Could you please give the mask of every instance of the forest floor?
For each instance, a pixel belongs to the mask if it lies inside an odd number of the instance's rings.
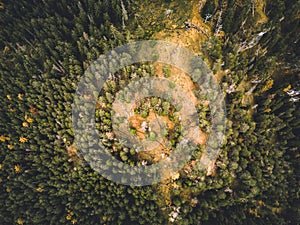
[[[258,15],[259,19],[257,20],[257,24],[266,24],[264,23],[268,22],[268,18],[265,13],[266,1],[267,0],[255,0],[255,4],[254,5],[255,9],[254,8],[253,12],[256,11],[256,12]]]

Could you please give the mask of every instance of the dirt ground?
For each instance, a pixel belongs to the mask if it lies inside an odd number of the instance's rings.
[[[154,39],[163,40],[178,44],[183,47],[185,47],[192,51],[196,54],[199,54],[201,50],[201,44],[206,40],[211,33],[210,27],[204,23],[198,11],[199,9],[199,1],[194,1],[189,22],[195,25],[201,29],[199,30],[194,28],[188,29],[176,29],[172,30],[162,31],[154,35]],[[172,81],[177,85],[183,88],[195,106],[201,102],[197,99],[192,91],[196,88],[191,78],[186,74],[182,71],[176,68],[171,68],[170,77],[167,78]],[[172,204],[171,199],[171,189],[178,188],[175,182],[179,177],[179,174],[175,174],[174,176],[164,181],[160,184],[158,189],[162,196],[162,197],[159,201],[159,205],[163,206]],[[214,162],[212,162],[206,157],[204,152],[201,158],[200,162],[207,166],[207,175],[214,175],[215,166]],[[205,146],[207,138],[207,134],[200,132],[200,135],[196,139],[197,143]],[[157,76],[162,77],[164,76],[162,71],[163,65],[160,63],[156,63],[155,65]],[[188,200],[190,193],[183,192]],[[192,169],[193,165],[191,161],[191,165],[186,165],[186,167]]]

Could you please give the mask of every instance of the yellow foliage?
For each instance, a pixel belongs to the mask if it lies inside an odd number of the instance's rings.
[[[250,208],[249,211],[250,214],[255,214],[255,210],[254,210]]]
[[[36,191],[40,192],[43,191],[43,188],[39,187],[38,188],[37,186]]]
[[[21,100],[23,100],[23,94],[19,93],[18,95],[18,99]]]
[[[8,193],[12,191],[11,190],[8,186],[6,189],[6,193],[7,191]]]
[[[5,52],[9,51],[9,47],[7,46],[5,46],[3,51]]]
[[[174,184],[173,182],[172,187],[176,189],[179,188],[179,184],[178,186],[175,182]]]
[[[179,179],[180,175],[178,172],[176,173],[171,177],[173,179],[171,180],[175,180]]]
[[[22,225],[23,225],[23,220],[20,218],[17,219],[17,224]]]
[[[28,123],[32,123],[34,120],[26,115],[25,114],[25,119]]]
[[[2,135],[0,137],[0,141],[3,142],[10,140],[10,137],[6,137]]]
[[[257,209],[251,209],[250,207],[249,212],[251,214],[256,216],[254,217],[260,217],[258,214],[258,213]]]
[[[258,200],[258,204],[261,205],[265,204],[264,203],[262,200]]]
[[[71,220],[72,215],[68,214],[67,213],[66,220]]]
[[[77,220],[76,219],[72,219],[71,222],[73,224],[77,223]]]
[[[26,120],[28,123],[32,123],[33,121],[33,119],[31,118],[27,118],[27,120]]]
[[[15,164],[14,169],[16,173],[20,173],[21,171],[21,166],[20,165],[16,165]]]
[[[0,170],[4,167],[2,166],[4,165],[0,164]]]
[[[28,142],[28,139],[24,137],[20,137],[19,141],[22,143]]]
[[[15,111],[10,104],[9,106],[8,104],[8,107],[11,112],[15,112]]]
[[[68,210],[68,213],[66,217],[66,220],[71,220],[72,218],[72,216],[75,214],[70,210]],[[73,220],[74,220],[75,219],[73,219]],[[72,222],[73,221],[71,221],[71,222]],[[77,222],[77,221],[76,220],[76,222]]]
[[[8,95],[6,96],[8,100],[12,100],[12,99],[11,95]]]
[[[29,124],[27,122],[23,122],[22,125],[24,127],[29,127]]]
[[[268,79],[265,86],[262,88],[262,92],[264,92],[272,88],[273,84],[274,84],[274,80],[272,79]]]
[[[217,36],[222,38],[225,37],[225,32],[224,31],[220,31],[217,35]]]
[[[271,109],[269,108],[263,111],[267,113],[271,111]]]
[[[7,147],[10,151],[11,150],[13,149],[13,145],[9,145],[11,144],[7,145]]]
[[[285,89],[284,87],[283,91],[286,92],[291,89],[291,85],[289,84]]]

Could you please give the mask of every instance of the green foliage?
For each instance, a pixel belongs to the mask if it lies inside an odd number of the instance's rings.
[[[80,1],[21,1],[0,5],[0,23],[2,28],[0,32],[0,98],[2,105],[0,112],[0,224],[168,224],[168,215],[173,207],[180,207],[178,224],[299,224],[300,213],[299,208],[299,151],[300,115],[299,102],[293,102],[286,89],[299,90],[299,2],[295,0],[284,1],[280,0],[268,1],[265,10],[269,20],[264,24],[257,24],[256,18],[252,16],[252,1],[207,1],[202,12],[203,18],[207,14],[213,14],[211,25],[216,24],[216,17],[222,8],[222,21],[225,37],[212,36],[202,45],[203,55],[215,72],[227,71],[220,81],[226,95],[227,118],[226,141],[211,175],[192,167],[192,163],[183,168],[173,183],[174,187],[169,191],[170,205],[162,204],[158,186],[134,187],[118,185],[105,179],[91,169],[82,158],[79,152],[73,152],[72,105],[74,93],[80,78],[90,63],[103,53],[134,38],[139,39],[150,37],[154,30],[162,29],[165,25],[147,18],[149,24],[154,22],[152,28],[145,26],[132,7],[142,2],[125,0],[99,1],[88,0]],[[101,140],[111,151],[113,156],[131,166],[138,165],[138,155],[136,149],[124,147],[114,136],[111,109],[116,93],[123,88],[133,79],[154,76],[155,68],[148,64],[127,66],[106,82],[98,100],[95,119]],[[178,114],[179,107],[166,99],[151,97],[142,101],[134,111],[146,119],[152,109],[160,116],[164,116],[174,123],[174,127],[163,131],[164,137],[169,140],[170,149],[174,149],[182,137],[183,132]],[[209,107],[199,103],[197,107],[201,130],[209,134],[213,117]],[[205,153],[204,146],[198,145],[190,161],[198,161]],[[122,25],[124,11],[123,6],[128,12],[129,18],[124,29]],[[170,66],[163,66],[163,75],[169,78],[171,71]],[[257,40],[259,32],[266,32],[256,44],[248,47]],[[149,131],[150,140],[157,140],[157,134]],[[118,167],[108,160],[104,166],[114,168]],[[264,90],[271,78],[275,83]],[[131,127],[130,132],[137,136],[137,130]],[[196,97],[204,101],[200,93],[195,92]],[[154,61],[159,58],[159,54],[152,54]],[[130,96],[124,95],[124,100],[131,101]],[[118,118],[117,124],[124,122],[124,118]],[[248,96],[253,101],[245,101]]]
[[[214,0],[210,0],[206,1],[206,3],[203,8],[202,13],[203,16],[201,17],[205,18],[206,15],[210,14],[210,15],[214,14],[214,13],[216,10],[216,1]]]

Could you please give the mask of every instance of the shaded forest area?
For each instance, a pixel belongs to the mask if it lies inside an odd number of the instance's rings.
[[[2,104],[0,112],[0,224],[183,224],[300,224],[300,210],[299,149],[300,119],[300,43],[300,2],[296,0],[244,0],[170,1],[105,0],[101,1],[90,0],[60,1],[18,0],[20,1],[0,1],[0,100]],[[72,103],[78,82],[89,65],[101,55],[117,46],[135,40],[166,38],[171,40],[173,34],[180,35],[183,44],[190,43],[189,47],[196,50],[214,73],[226,97],[227,118],[226,139],[219,157],[210,171],[201,171],[185,168],[167,181],[156,185],[141,187],[124,186],[109,181],[91,169],[77,150],[72,127]],[[107,81],[98,101],[99,105],[95,113],[97,126],[102,140],[116,158],[131,165],[139,164],[139,157],[134,150],[125,148],[112,137],[111,108],[115,93],[133,78],[156,76],[158,67],[146,63],[126,67],[112,79]],[[174,122],[174,127],[166,136],[175,147],[180,137],[180,128],[171,103],[158,98],[144,100],[136,109],[137,116],[146,118],[152,110]],[[209,108],[200,104],[197,109],[203,132],[209,131],[211,119]],[[173,71],[164,66],[162,72],[167,78]],[[193,160],[204,152],[200,145]],[[131,127],[132,134],[136,135],[138,128]],[[184,39],[185,35],[192,35],[192,40]]]

